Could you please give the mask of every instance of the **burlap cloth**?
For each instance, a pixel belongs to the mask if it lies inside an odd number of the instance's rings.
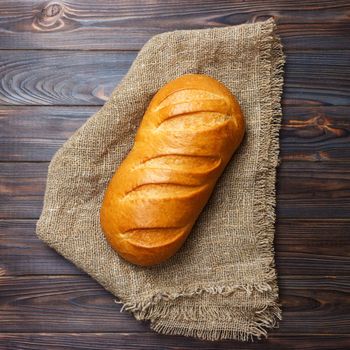
[[[282,72],[284,60],[280,42],[274,33],[275,23],[271,19],[264,22],[221,28],[163,33],[152,38],[141,50],[127,74],[113,92],[108,102],[79,129],[54,156],[50,164],[43,210],[37,225],[37,235],[50,246],[90,275],[120,300],[124,309],[132,312],[137,319],[150,320],[150,327],[160,333],[185,335],[211,340],[227,338],[245,340],[266,335],[266,329],[276,326],[280,313],[273,249],[275,190],[275,176],[278,159],[278,136],[280,121],[280,97],[282,89]],[[99,223],[99,210],[106,186],[115,170],[131,148],[136,130],[150,100],[159,88],[171,80],[185,73],[204,73],[221,81],[236,95],[241,105],[247,124],[244,142],[217,183],[215,191],[181,250],[166,263],[152,268],[136,267],[122,260],[106,242]]]

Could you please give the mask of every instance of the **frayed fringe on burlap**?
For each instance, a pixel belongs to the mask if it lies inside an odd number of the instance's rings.
[[[142,320],[150,320],[151,322],[158,321],[162,322],[163,320],[199,322],[206,321],[209,319],[213,321],[221,321],[216,324],[227,323],[229,322],[233,324],[242,316],[253,313],[260,316],[254,321],[264,320],[266,310],[273,308],[276,312],[277,317],[280,317],[280,313],[277,311],[275,302],[268,302],[267,304],[257,307],[252,310],[250,306],[223,306],[219,307],[216,305],[209,305],[205,306],[201,305],[186,305],[179,308],[177,304],[160,303],[150,306],[142,315],[142,312],[135,314],[140,317],[135,318]]]
[[[260,43],[260,53],[262,74],[260,84],[260,98],[261,110],[266,114],[267,118],[262,118],[261,127],[263,137],[260,138],[260,151],[256,182],[256,195],[254,201],[254,206],[256,210],[256,227],[258,239],[258,247],[270,263],[265,268],[265,273],[268,275],[276,273],[274,257],[274,248],[273,244],[275,219],[276,193],[275,187],[276,179],[276,168],[279,163],[279,132],[281,124],[282,111],[280,102],[283,86],[283,69],[285,61],[280,40],[274,33],[276,26],[274,20],[272,19],[263,24],[261,29],[262,35]],[[280,319],[281,311],[276,298],[273,308],[275,311],[275,316]],[[272,322],[265,328],[269,328],[278,326],[278,322]],[[277,276],[274,281],[275,287],[278,293]],[[263,319],[265,311],[259,316]]]
[[[280,102],[283,85],[283,68],[285,61],[280,40],[274,32],[276,26],[274,21],[271,19],[262,25],[261,31],[260,50],[261,79],[260,84],[260,104],[262,112],[265,116],[261,118],[261,127],[260,150],[256,181],[256,189],[254,201],[255,215],[255,224],[258,240],[258,247],[261,251],[264,258],[269,262],[264,268],[265,273],[270,281],[271,275],[276,275],[273,243],[274,235],[276,195],[275,187],[276,179],[276,167],[279,162],[279,133],[281,122],[282,112]],[[278,322],[281,318],[281,310],[276,297],[272,305],[256,314],[256,318],[253,322],[254,326],[254,332],[252,331],[247,335],[250,340],[252,335],[258,338],[262,336],[267,337],[267,329],[278,327]],[[277,276],[274,277],[273,284],[278,293]],[[242,338],[238,337],[237,340],[245,340],[245,337]]]
[[[121,311],[128,311],[133,313],[135,318],[139,320],[150,320],[152,329],[160,333],[167,334],[190,336],[213,341],[227,339],[234,339],[243,341],[254,340],[254,337],[258,338],[267,337],[267,329],[273,328],[278,326],[278,322],[281,318],[281,312],[279,304],[275,301],[277,298],[277,284],[262,283],[258,285],[247,285],[227,287],[221,287],[199,288],[193,292],[186,291],[175,293],[166,293],[154,295],[152,299],[147,302],[137,303],[124,303]],[[255,311],[253,318],[246,323],[243,330],[237,330],[245,323],[240,320],[239,313],[251,312],[249,307],[243,308],[236,307],[228,308],[218,308],[214,306],[199,307],[197,306],[176,307],[166,302],[183,297],[192,297],[206,293],[227,296],[236,292],[238,290],[242,290],[246,292],[249,297],[253,292],[264,293],[271,293],[273,301],[266,305]],[[227,325],[223,328],[213,329],[209,331],[200,327],[202,321],[208,319],[220,321],[213,324],[222,326]],[[182,322],[184,325],[187,322],[192,322],[190,327],[177,325]],[[274,270],[269,277],[275,277]],[[193,322],[198,323],[197,327],[193,327]],[[160,303],[161,300],[166,303]]]
[[[246,292],[249,297],[255,290],[260,293],[269,292],[274,292],[271,283],[275,280],[276,276],[275,271],[272,269],[266,277],[266,282],[255,284],[246,284],[227,286],[222,286],[200,287],[187,289],[177,292],[163,292],[155,294],[147,298],[140,302],[116,301],[118,303],[123,304],[121,311],[128,311],[138,315],[137,319],[150,319],[155,318],[151,311],[155,305],[156,305],[161,301],[170,301],[182,297],[192,297],[206,293],[214,295],[219,294],[223,296],[228,296],[237,291],[238,290],[242,290]]]
[[[281,309],[277,306],[266,306],[262,310],[256,311],[254,317],[247,323],[238,318],[231,320],[226,320],[222,317],[222,322],[214,324],[213,328],[209,330],[201,328],[201,323],[199,322],[195,326],[192,322],[189,328],[186,325],[186,321],[177,323],[172,320],[169,321],[160,319],[151,323],[151,328],[159,333],[171,335],[179,335],[195,337],[200,339],[212,341],[231,339],[242,341],[254,341],[255,338],[260,339],[263,337],[267,337],[267,329],[273,328],[278,326],[278,322],[281,318]]]

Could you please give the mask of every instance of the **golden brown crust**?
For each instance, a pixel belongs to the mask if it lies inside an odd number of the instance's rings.
[[[136,136],[133,148],[112,177],[105,194],[100,213],[101,226],[109,243],[125,260],[138,265],[147,266],[158,264],[170,258],[181,247],[210,196],[217,180],[242,140],[244,133],[244,120],[237,100],[225,86],[209,76],[196,74],[188,74],[175,79],[161,88],[153,98],[144,116]]]

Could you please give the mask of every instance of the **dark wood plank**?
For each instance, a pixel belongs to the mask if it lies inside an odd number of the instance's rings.
[[[350,25],[346,14],[349,10],[349,1],[330,0],[316,1],[304,1],[297,4],[293,0],[271,1],[248,0],[243,2],[222,0],[166,1],[143,1],[141,6],[138,2],[122,0],[117,1],[69,0],[53,2],[20,0],[15,2],[2,1],[0,5],[1,20],[0,24],[1,48],[12,49],[81,49],[85,50],[98,49],[139,49],[152,36],[161,32],[179,29],[191,29],[232,25],[261,20],[273,16],[279,24],[279,31],[287,47],[313,49],[336,48],[338,49],[350,48],[350,40],[349,33]]]
[[[136,52],[99,52],[39,51],[26,51],[24,55],[22,51],[2,51],[0,58],[0,76],[2,83],[0,90],[0,104],[13,105],[102,105],[107,99],[113,89],[125,74],[136,56]]]
[[[88,276],[43,276],[39,277],[33,276],[25,277],[0,277],[0,328],[2,332],[45,332],[49,331],[58,332],[90,332],[109,332],[113,331],[120,332],[140,332],[150,330],[145,323],[136,322],[130,314],[125,312],[120,313],[120,305],[115,303],[115,297],[106,291],[96,282]]]
[[[313,276],[334,275],[349,275],[350,266],[350,220],[292,220],[280,219],[277,224],[275,241],[276,261],[278,272],[282,275],[309,275]],[[35,230],[36,220],[0,220],[0,275],[14,276],[29,275],[68,275],[72,274],[77,275],[84,273],[59,255],[36,237]]]
[[[319,200],[321,201],[325,199],[329,200],[336,199],[340,201],[350,199],[350,163],[329,162],[307,162],[301,161],[297,162],[289,161],[281,162],[277,172],[278,176],[277,183],[278,199],[284,201],[290,200],[307,199],[312,201]]]
[[[48,163],[0,163],[0,181],[1,185],[0,192],[0,218],[26,218],[39,217],[43,202],[43,197],[47,173]]]
[[[304,162],[300,161],[294,162],[283,162],[278,170],[277,197],[277,218],[317,218],[321,217],[328,218],[348,218],[350,214],[350,163],[334,162]],[[13,162],[9,163],[0,163],[1,198],[0,203],[0,219],[38,218],[41,212],[47,174],[48,163],[22,163]]]
[[[50,106],[46,107],[36,106],[0,106],[0,161],[49,161],[57,150],[64,142],[77,129],[92,115],[101,107],[76,106],[66,107]],[[321,106],[305,107],[285,106],[283,112],[283,123],[281,131],[281,156],[283,160],[298,161],[338,161],[342,162],[350,159],[350,149],[348,145],[350,141],[350,107],[339,107]]]
[[[308,247],[306,251],[310,252],[313,250],[319,252],[332,252],[336,255],[350,256],[350,251],[342,247],[350,244],[350,218],[344,220],[323,218],[314,219],[282,219],[278,218],[276,224],[276,232],[275,243],[278,247],[286,249],[296,252],[303,247]]]
[[[297,161],[297,160],[318,162],[329,161],[347,162],[350,158],[350,150],[348,146],[350,139],[350,108],[337,106],[336,107],[322,106],[305,107],[285,106],[283,112],[282,126],[280,132],[280,141],[281,151],[280,155],[283,161]]]
[[[35,233],[36,225],[36,220],[0,220],[0,272],[0,276],[9,275],[32,275],[41,274],[52,275],[85,274],[67,260],[62,257],[44,243],[38,239]]]
[[[0,161],[49,161],[58,149],[73,133],[77,129],[92,115],[101,107],[89,107],[85,106],[75,107],[69,107],[15,106],[1,106],[0,111]]]
[[[0,104],[7,105],[102,105],[127,71],[136,56],[136,52],[119,52],[107,51],[103,52],[61,51],[26,51],[24,56],[22,51],[10,51],[2,51],[0,58],[0,76],[2,83],[0,87]],[[350,85],[350,72],[348,68],[350,61],[349,51],[301,51],[288,53],[285,73],[284,104],[291,105],[349,105]]]
[[[305,334],[295,335],[271,334],[268,339],[259,340],[252,343],[244,343],[233,341],[207,342],[191,338],[187,338],[178,336],[166,336],[154,333],[112,333],[45,333],[38,334],[12,333],[6,334],[0,334],[0,350],[15,350],[19,349],[34,350],[60,350],[64,349],[77,350],[95,350],[126,349],[131,350],[135,349],[179,350],[188,350],[192,349],[211,350],[279,350],[283,349],[296,350],[348,350],[348,346],[350,342],[350,336],[346,335],[316,335]]]
[[[323,219],[318,218],[313,220],[291,220],[278,218],[277,221],[274,245],[277,270],[279,274],[284,275],[323,276],[321,275],[349,275],[350,269],[350,220],[345,220]]]
[[[321,217],[325,218],[342,218],[349,217],[350,213],[350,199],[349,195],[350,183],[350,163],[318,162],[282,162],[277,172],[277,205],[276,212],[278,218],[317,218]]]
[[[119,313],[120,305],[114,303],[114,297],[90,278],[85,276],[29,276],[25,277],[0,277],[0,328],[4,332],[147,332],[147,324],[136,321],[127,313]],[[350,318],[349,277],[280,276],[279,280],[281,300],[283,307],[284,317],[277,334],[293,333],[300,332],[302,327],[302,333],[331,333],[348,334]]]
[[[10,138],[14,138],[19,141],[21,137],[28,139],[35,139],[44,134],[45,139],[65,140],[78,128],[94,113],[98,111],[101,107],[87,106],[81,106],[77,107],[71,106],[67,107],[51,106],[0,106],[0,139]],[[47,160],[43,158],[33,159],[34,160]],[[344,111],[343,117],[345,118],[346,112]]]
[[[285,73],[284,77],[285,81],[283,92],[283,103],[286,105],[302,105],[306,104],[311,105],[349,105],[350,101],[349,97],[350,89],[350,73],[347,68],[350,63],[350,57],[349,52],[345,51],[321,51],[288,53],[286,57]]]

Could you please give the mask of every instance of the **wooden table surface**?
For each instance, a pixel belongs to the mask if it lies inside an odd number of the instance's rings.
[[[284,349],[350,349],[350,143],[350,1],[303,1],[232,1],[210,0],[139,1],[75,0],[56,2],[26,0],[12,1],[0,0],[0,285],[0,349]],[[266,19],[271,16],[276,19],[287,57],[283,103],[283,124],[281,132],[281,151],[282,163],[278,171],[277,229],[275,243],[283,316],[280,328],[270,333],[270,339],[247,344],[235,342],[205,342],[183,337],[159,335],[150,331],[147,325],[120,311],[112,296],[90,278],[37,239],[35,235],[35,223],[41,213],[48,163],[55,152],[70,135],[101,107],[130,66],[140,48],[153,35],[164,31],[232,25]]]

